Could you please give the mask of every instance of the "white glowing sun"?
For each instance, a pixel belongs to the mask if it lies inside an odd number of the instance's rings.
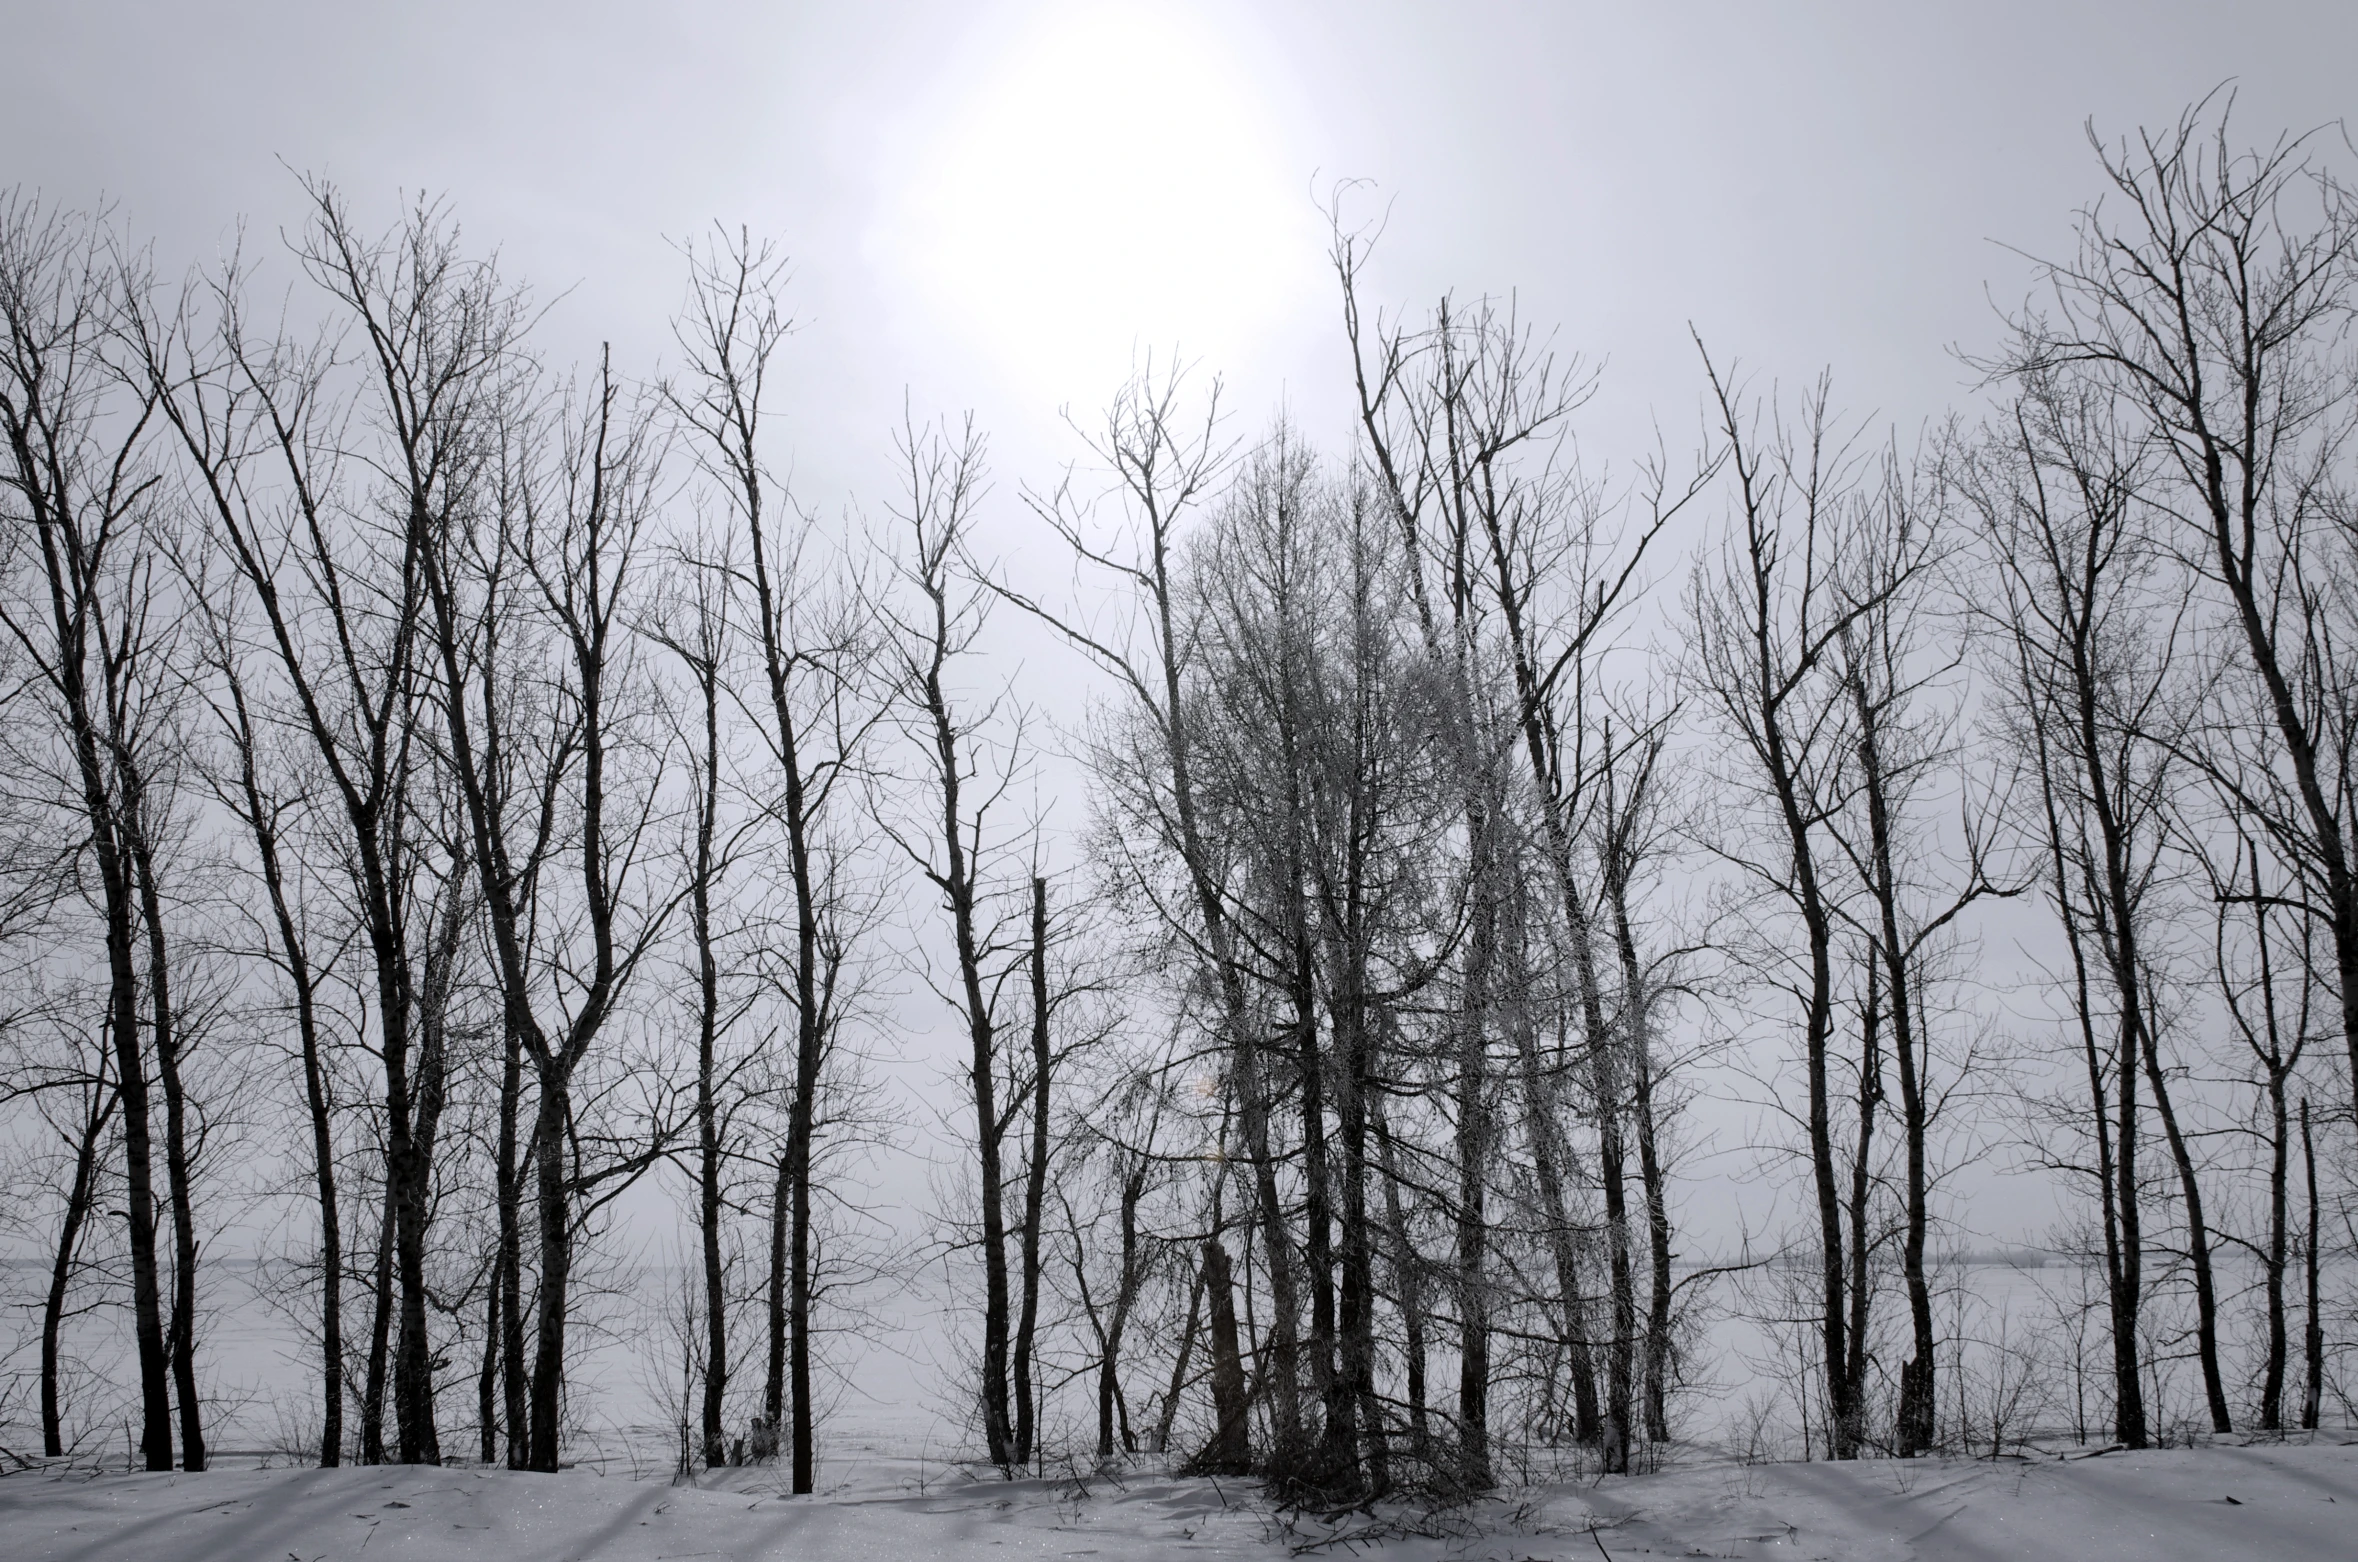
[[[1173,6],[1088,4],[1058,7],[1037,15],[942,101],[880,214],[870,252],[915,293],[929,314],[962,335],[1026,392],[1058,400],[1093,396],[1129,368],[1135,353],[1174,349],[1219,368],[1316,292],[1319,256],[1309,168],[1292,166],[1281,125],[1251,73],[1212,30]]]

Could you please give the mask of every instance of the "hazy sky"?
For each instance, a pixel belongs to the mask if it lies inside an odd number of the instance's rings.
[[[796,261],[795,311],[807,324],[790,363],[801,487],[816,501],[881,487],[875,468],[906,387],[919,410],[974,408],[996,436],[1004,488],[1065,458],[1054,409],[1094,405],[1140,347],[1177,347],[1227,375],[1242,423],[1258,422],[1281,399],[1331,443],[1344,391],[1318,202],[1338,177],[1375,181],[1360,210],[1393,204],[1375,290],[1422,306],[1441,288],[1519,292],[1525,315],[1611,366],[1585,438],[1595,456],[1625,458],[1658,417],[1675,448],[1691,441],[1698,391],[1689,320],[1720,350],[1786,379],[1833,367],[1848,404],[1912,424],[1957,397],[1964,376],[1945,349],[1981,341],[2027,271],[2000,243],[2051,252],[2094,183],[2082,123],[2123,133],[2234,77],[2248,134],[2320,125],[2348,111],[2358,5],[2248,3],[1886,5],[1064,4],[1022,0],[958,4],[37,4],[14,0],[0,126],[0,174],[72,203],[108,198],[169,269],[214,255],[245,218],[251,247],[300,215],[291,169],[326,173],[385,221],[401,190],[446,194],[474,239],[549,293],[573,289],[550,322],[549,346],[566,356],[612,338],[622,363],[653,363],[682,275],[665,243],[719,220],[775,236]]]
[[[9,0],[0,173],[71,205],[107,200],[171,273],[235,242],[276,254],[280,225],[301,219],[294,169],[337,180],[369,223],[390,223],[401,191],[444,194],[474,240],[554,297],[543,345],[563,359],[610,339],[626,369],[657,365],[684,273],[668,242],[720,221],[774,237],[794,259],[798,335],[785,368],[797,488],[807,503],[889,498],[888,443],[906,392],[919,414],[972,408],[993,436],[999,486],[988,534],[1011,554],[1028,533],[1015,486],[1046,483],[1077,450],[1055,413],[1097,405],[1142,348],[1178,349],[1226,375],[1241,433],[1283,404],[1330,446],[1347,437],[1345,369],[1319,205],[1339,178],[1368,179],[1353,209],[1391,214],[1371,291],[1421,309],[1442,289],[1518,293],[1522,315],[1609,366],[1581,433],[1590,461],[1627,465],[1660,426],[1674,458],[1695,443],[1700,383],[1688,326],[1764,375],[1801,380],[1831,366],[1842,401],[1910,430],[1966,394],[1952,347],[1978,348],[2030,281],[2022,251],[2060,251],[2074,207],[2098,194],[2084,123],[2115,136],[2172,120],[2187,102],[2232,77],[2246,138],[2324,125],[2350,110],[2358,5],[2261,3],[1876,5],[1078,3],[732,4],[76,5]]]

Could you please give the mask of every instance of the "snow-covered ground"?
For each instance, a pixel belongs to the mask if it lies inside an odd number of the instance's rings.
[[[636,1562],[775,1558],[782,1562],[927,1562],[950,1558],[1097,1556],[1127,1562],[1313,1555],[1423,1562],[1460,1558],[1539,1562],[1669,1556],[1935,1562],[2358,1558],[2358,1444],[2211,1446],[2095,1457],[1798,1464],[1693,1463],[1639,1478],[1534,1488],[1440,1515],[1389,1509],[1326,1520],[1276,1513],[1247,1486],[1138,1471],[1082,1481],[1003,1481],[962,1468],[878,1458],[818,1498],[781,1497],[775,1470],[730,1471],[693,1487],[577,1472],[545,1477],[468,1469],[222,1470],[199,1476],[20,1473],[0,1480],[0,1557],[10,1562],[485,1562]]]

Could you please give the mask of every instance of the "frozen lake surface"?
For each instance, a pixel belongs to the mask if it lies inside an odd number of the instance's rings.
[[[1936,1276],[1941,1434],[1952,1446],[1977,1453],[2102,1443],[2108,1350],[2096,1275],[2072,1263],[1951,1265]],[[940,1464],[980,1453],[966,1396],[961,1331],[972,1325],[933,1267],[865,1299],[866,1325],[822,1339],[821,1484],[880,1459]],[[1676,1444],[1754,1460],[1795,1458],[1815,1441],[1808,1383],[1811,1275],[1796,1266],[1770,1266],[1712,1281],[1683,1355],[1671,1426]],[[566,1459],[585,1468],[626,1477],[670,1470],[677,1452],[681,1369],[676,1329],[660,1302],[677,1291],[675,1271],[650,1265],[588,1298],[571,1343]],[[261,1287],[262,1270],[223,1263],[209,1272],[212,1303],[201,1356],[210,1446],[252,1461],[308,1462],[316,1449],[317,1368],[302,1334]],[[70,1427],[78,1465],[126,1469],[131,1462],[129,1348],[119,1308],[85,1313],[68,1337]],[[2181,1286],[2152,1290],[2145,1349],[2155,1435],[2171,1443],[2206,1432]],[[2223,1355],[2232,1404],[2245,1420],[2259,1375],[2261,1312],[2250,1289],[2258,1274],[2222,1265]],[[465,1457],[477,1447],[472,1348],[462,1344],[445,1362],[437,1416],[446,1455]],[[1094,1448],[1093,1380],[1069,1381],[1047,1409],[1048,1448],[1067,1461]],[[14,1389],[0,1413],[0,1447],[30,1452],[32,1338],[20,1333],[10,1360]],[[1151,1423],[1150,1401],[1169,1375],[1167,1349],[1138,1343],[1125,1371],[1134,1419]],[[1502,1466],[1545,1476],[1566,1460],[1545,1438],[1500,1422]],[[1908,1349],[1896,1293],[1877,1298],[1876,1364],[1890,1377]],[[735,1347],[740,1365],[730,1422],[738,1427],[758,1383],[759,1359],[749,1338]],[[2329,1430],[2353,1424],[2337,1361],[2330,1357],[2323,1419]],[[1185,1450],[1199,1389],[1185,1399],[1173,1448]],[[2358,1273],[2341,1263],[2326,1277],[2333,1304]],[[1435,1385],[1454,1384],[1454,1361],[1437,1352],[1430,1366]],[[1057,1376],[1087,1364],[1067,1340]],[[2300,1367],[2295,1356],[2285,1408],[2296,1410]]]

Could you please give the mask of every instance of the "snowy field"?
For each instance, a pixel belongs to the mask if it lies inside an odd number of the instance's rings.
[[[972,1556],[1163,1558],[1322,1556],[1519,1561],[1669,1556],[1858,1559],[2358,1558],[2358,1440],[2343,1393],[2328,1395],[2325,1433],[2283,1444],[2190,1438],[2199,1390],[2182,1352],[2159,1350],[2151,1375],[2157,1434],[2175,1446],[2139,1454],[2101,1452],[2104,1429],[2075,1427],[2102,1391],[2086,1378],[2103,1341],[2074,1265],[1951,1269],[1944,1294],[1943,1432],[1981,1457],[1836,1465],[1802,1462],[1795,1325],[1773,1323],[1787,1279],[1769,1270],[1721,1287],[1690,1357],[1667,1469],[1631,1478],[1580,1478],[1569,1451],[1501,1444],[1505,1490],[1492,1502],[1440,1513],[1390,1508],[1326,1520],[1275,1511],[1247,1484],[1173,1477],[1159,1458],[1092,1473],[1076,1404],[1052,1414],[1050,1446],[1066,1478],[1008,1482],[956,1460],[971,1452],[946,1294],[924,1283],[879,1300],[872,1328],[839,1355],[821,1438],[820,1495],[793,1500],[777,1467],[706,1473],[693,1488],[669,1480],[678,1449],[668,1331],[619,1287],[581,1343],[565,1474],[548,1478],[472,1468],[309,1470],[304,1348],[279,1314],[227,1298],[210,1340],[220,1466],[203,1476],[128,1474],[127,1408],[95,1393],[74,1460],[0,1477],[0,1562],[317,1562],[346,1557],[556,1562],[669,1558],[897,1562]],[[472,1446],[464,1384],[445,1390],[445,1450],[463,1456]],[[103,1318],[87,1319],[79,1360],[108,1361]],[[2228,1341],[2238,1383],[2254,1363],[2240,1333]]]
[[[11,1562],[393,1562],[724,1562],[921,1562],[962,1557],[1103,1557],[1138,1562],[1207,1558],[1372,1557],[1391,1562],[1546,1562],[1643,1557],[1824,1559],[1828,1562],[2146,1562],[2344,1558],[2358,1555],[2358,1445],[2228,1446],[2069,1458],[1751,1465],[1711,1459],[1628,1480],[1547,1486],[1445,1514],[1383,1509],[1326,1520],[1276,1513],[1244,1487],[1142,1471],[1085,1481],[1003,1481],[967,1470],[880,1458],[818,1498],[781,1497],[774,1471],[731,1471],[691,1487],[574,1472],[551,1477],[455,1469],[223,1470],[202,1476],[17,1474],[0,1481],[0,1556]]]

